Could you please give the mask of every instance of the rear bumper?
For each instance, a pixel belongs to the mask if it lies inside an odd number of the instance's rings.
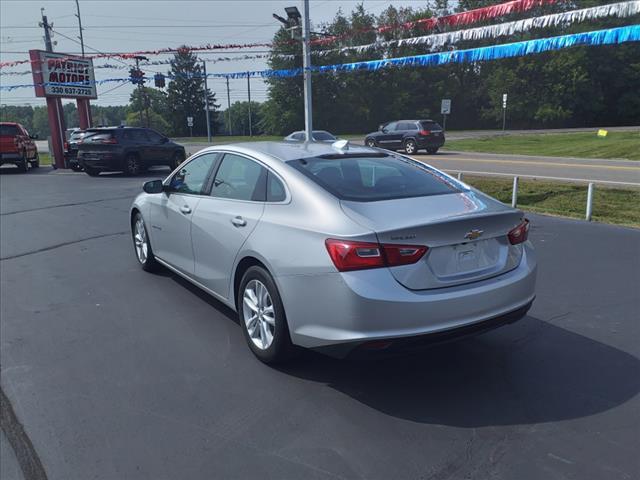
[[[419,148],[439,148],[443,146],[445,142],[444,136],[440,137],[428,136],[426,137],[417,137],[417,143]]]
[[[0,153],[0,164],[9,163],[13,164],[14,163],[20,163],[24,160],[22,154],[15,152],[9,152],[7,153]]]
[[[342,352],[351,350],[368,341],[420,336],[455,330],[505,316],[527,308],[534,299],[537,267],[534,251],[527,241],[520,265],[509,272],[489,279],[458,286],[429,290],[416,291],[407,289],[398,283],[388,269],[376,269],[351,272],[302,276],[298,275],[276,277],[287,316],[292,343],[308,348],[332,347],[323,350]],[[338,348],[343,343],[346,347]]]
[[[124,157],[118,153],[112,153],[104,154],[106,153],[95,154],[91,153],[87,154],[82,154],[78,153],[75,162],[84,168],[90,168],[105,171],[122,171],[124,168]]]

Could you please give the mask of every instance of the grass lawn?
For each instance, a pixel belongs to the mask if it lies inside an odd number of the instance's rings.
[[[640,160],[640,130],[633,132],[609,132],[608,137],[598,137],[595,131],[593,133],[587,132],[556,134],[533,134],[511,135],[447,141],[443,149],[493,153],[569,157]]]
[[[39,157],[40,165],[45,166],[51,165],[51,159],[49,154],[47,153],[39,153]]]
[[[518,208],[529,211],[584,219],[585,215],[587,194],[587,185],[581,185],[535,180],[526,180],[520,179],[518,199]],[[593,220],[600,222],[640,227],[640,190],[609,188],[596,185],[593,206]],[[463,181],[507,204],[511,204],[512,186],[512,179],[464,176]]]

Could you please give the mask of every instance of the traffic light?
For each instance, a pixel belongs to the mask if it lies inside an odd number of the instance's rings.
[[[164,88],[165,86],[165,76],[161,73],[157,73],[154,77],[155,87],[160,88]]]
[[[144,85],[145,81],[144,77],[144,73],[139,69],[135,68],[131,68],[130,71],[130,81],[135,85]]]

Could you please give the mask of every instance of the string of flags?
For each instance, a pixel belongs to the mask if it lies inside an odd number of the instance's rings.
[[[398,67],[422,67],[435,66],[456,63],[470,63],[531,55],[578,46],[589,46],[619,44],[640,41],[640,24],[627,26],[579,33],[476,48],[376,60],[311,67],[311,71],[321,73],[353,71],[375,71],[383,68]],[[207,78],[245,78],[249,77],[272,78],[282,78],[300,76],[303,72],[302,68],[295,69],[269,70],[229,73],[216,73],[208,74]],[[111,78],[94,81],[98,85],[111,82],[129,82],[130,78]],[[34,88],[33,84],[0,86],[0,90],[10,91],[19,88]],[[175,78],[170,75],[166,78]],[[71,86],[75,84],[64,84]]]

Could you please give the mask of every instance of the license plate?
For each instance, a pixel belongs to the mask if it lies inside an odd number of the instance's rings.
[[[457,261],[458,259],[458,270],[461,272],[471,270],[478,268],[478,261],[475,249],[473,248],[458,251]]]

